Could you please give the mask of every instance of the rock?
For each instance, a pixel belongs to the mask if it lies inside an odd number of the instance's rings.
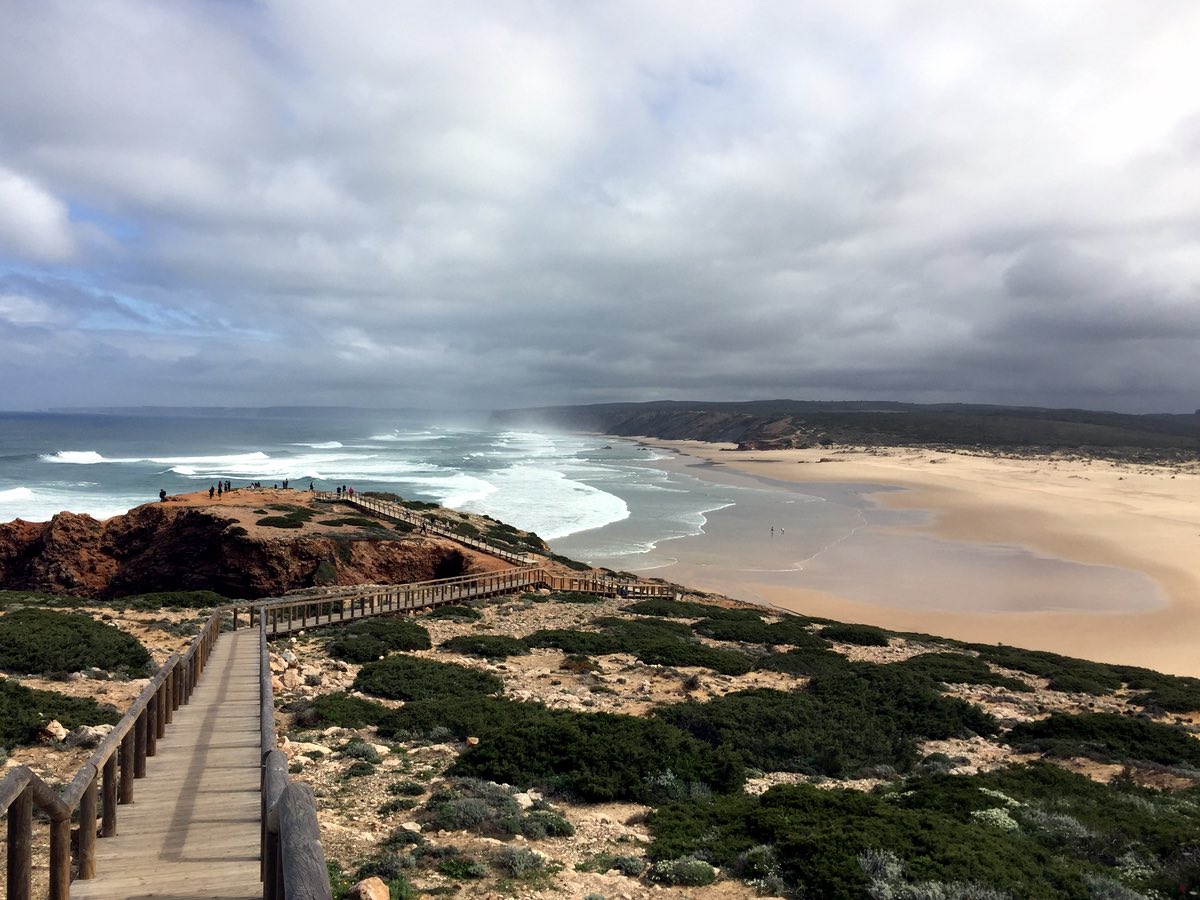
[[[288,667],[287,663],[279,657],[273,654],[271,654],[269,663],[271,672],[275,674],[282,674]]]
[[[68,746],[77,747],[97,747],[113,729],[113,725],[102,724],[94,726],[82,725],[70,732],[66,737],[65,742]]]
[[[421,825],[419,823],[410,821],[401,824],[399,827],[404,830],[414,833],[421,833],[422,829]]]
[[[389,900],[390,895],[388,886],[378,876],[372,876],[355,884],[349,891],[346,896],[350,900]]]
[[[282,676],[281,681],[285,689],[295,689],[299,687],[304,683],[298,671],[289,668]]]
[[[52,720],[43,726],[40,732],[40,737],[45,741],[62,742],[69,734],[68,730],[56,720]]]
[[[319,753],[322,757],[332,755],[333,750],[320,744],[305,742],[292,742],[285,748],[285,752],[291,757],[301,756],[313,753]]]
[[[466,743],[470,746],[476,746],[480,743],[480,739],[474,736],[470,736],[466,738]]]
[[[298,658],[292,650],[288,649],[284,649],[281,654],[283,661],[290,667],[298,663]]]
[[[272,687],[273,692],[279,692],[283,690],[283,685],[281,679],[276,675],[272,675],[271,681]]]

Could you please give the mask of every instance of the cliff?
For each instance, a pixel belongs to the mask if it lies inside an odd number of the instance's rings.
[[[281,536],[279,529],[254,528],[254,507],[263,499],[249,496],[245,504],[216,506],[178,503],[148,504],[102,522],[90,516],[65,512],[55,515],[48,523],[12,522],[0,524],[0,588],[33,590],[106,599],[156,591],[211,590],[231,598],[256,599],[310,586],[410,582],[463,574],[489,565],[450,541],[410,536],[381,540],[379,534],[363,535],[360,529],[314,524]]]

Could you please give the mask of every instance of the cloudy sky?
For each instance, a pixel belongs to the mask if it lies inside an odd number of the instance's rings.
[[[425,406],[493,407],[647,399],[863,398],[1070,405],[1136,411],[1192,411],[1200,405],[1200,12],[1195,0],[1003,0],[771,2],[394,2],[4,0],[0,111],[0,408],[151,404]]]

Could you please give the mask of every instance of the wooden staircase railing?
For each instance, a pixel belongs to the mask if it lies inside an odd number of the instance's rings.
[[[97,811],[101,817],[100,836],[107,837],[117,833],[119,806],[134,803],[135,781],[146,776],[146,758],[156,755],[157,743],[173,720],[175,710],[188,702],[220,631],[223,614],[219,609],[210,617],[186,652],[171,656],[63,790],[57,791],[26,766],[15,767],[0,782],[0,807],[7,816],[7,900],[32,900],[33,807],[40,809],[49,819],[49,900],[69,900],[72,867],[71,844],[71,817],[78,811],[79,826],[76,859],[79,879],[95,878],[95,852]]]

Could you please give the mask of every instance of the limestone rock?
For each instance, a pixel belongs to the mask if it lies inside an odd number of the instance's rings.
[[[114,726],[107,724],[95,725],[97,726],[83,725],[78,727],[66,735],[65,742],[68,746],[89,748],[97,746],[110,734]]]
[[[42,727],[40,734],[41,738],[46,741],[62,742],[69,734],[68,730],[56,720],[52,720]]]
[[[346,895],[349,900],[388,900],[390,894],[387,886],[378,876],[372,876],[355,884]]]

